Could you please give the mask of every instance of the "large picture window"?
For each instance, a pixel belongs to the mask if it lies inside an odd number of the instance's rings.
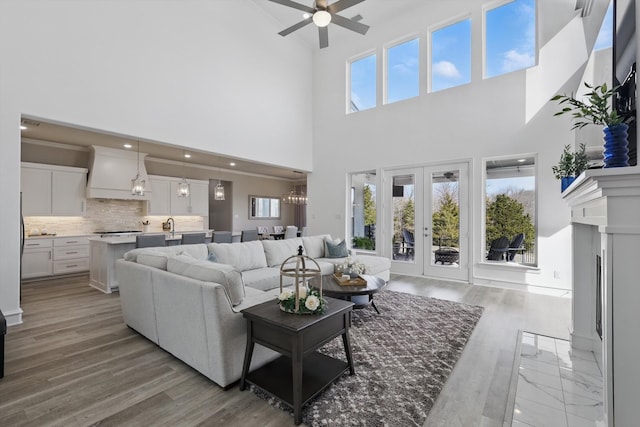
[[[398,101],[415,97],[419,95],[419,38],[415,38],[386,49],[386,103],[392,103]]]
[[[376,174],[374,170],[369,172],[357,173],[351,174],[351,195],[350,193],[352,211],[351,220],[351,227],[352,247],[356,249],[372,251],[376,249],[376,226],[377,218],[376,195]]]
[[[514,0],[485,12],[485,77],[489,78],[533,66],[536,60],[536,5],[535,0]]]
[[[465,84],[471,82],[471,23],[470,18],[431,32],[431,64],[430,68],[431,84],[431,91],[433,92]]]
[[[352,113],[376,107],[376,55],[374,54],[352,61],[349,65],[350,83],[349,104],[348,111]]]
[[[535,155],[490,159],[485,160],[485,258],[487,262],[510,263],[532,266],[537,265],[536,246],[537,239],[536,220],[536,174]]]

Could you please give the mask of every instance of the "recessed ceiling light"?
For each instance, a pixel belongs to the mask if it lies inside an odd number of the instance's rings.
[[[521,163],[525,162],[527,160],[525,159],[518,159],[518,162]]]
[[[132,148],[132,145],[127,143],[123,145],[125,149],[126,148],[128,149]]]
[[[185,153],[184,156],[186,158],[191,158],[191,154]]]
[[[26,126],[22,125],[20,127],[21,130],[27,130],[28,128]]]
[[[232,166],[236,166],[236,163],[234,162],[230,162],[229,165]]]

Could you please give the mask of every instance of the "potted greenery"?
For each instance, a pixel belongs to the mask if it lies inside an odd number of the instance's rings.
[[[618,113],[611,105],[612,97],[617,93],[618,87],[608,88],[606,83],[595,87],[585,82],[585,87],[591,91],[583,96],[588,99],[588,103],[566,95],[557,95],[550,99],[558,102],[564,107],[553,116],[558,116],[570,112],[574,119],[574,123],[571,129],[580,129],[590,124],[604,126],[604,168],[628,166],[628,150],[627,131],[629,126],[625,123],[629,120]]]
[[[574,153],[569,144],[565,145],[563,152],[557,165],[553,166],[552,170],[556,179],[561,180],[561,191],[564,191],[575,179],[579,175],[586,169],[587,163],[586,148],[584,143],[581,143],[578,150]]]

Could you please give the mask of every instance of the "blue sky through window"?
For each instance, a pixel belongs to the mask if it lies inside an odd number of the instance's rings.
[[[432,59],[431,66],[431,91],[436,91],[464,84],[469,83],[471,79],[471,21],[468,19],[432,32],[431,55]]]
[[[376,107],[376,55],[374,54],[352,62],[350,68],[351,90],[351,105],[349,110],[352,112]]]
[[[489,78],[535,65],[535,38],[536,34],[535,9],[535,0],[516,0],[502,6],[486,11],[485,77]]]
[[[613,3],[611,0],[610,2],[604,18],[603,23],[601,27],[594,46],[594,50],[600,50],[612,47],[613,41]]]
[[[390,103],[418,96],[419,92],[419,40],[416,38],[389,48],[387,51],[387,103]]]

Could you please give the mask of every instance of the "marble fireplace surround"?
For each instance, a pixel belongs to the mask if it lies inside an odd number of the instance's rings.
[[[572,346],[577,349],[593,351],[602,368],[605,424],[609,426],[621,426],[634,425],[637,421],[637,400],[640,393],[640,166],[622,168],[589,170],[584,173],[561,195],[571,208],[573,261]],[[601,255],[602,313],[602,340],[596,332],[596,255]]]

